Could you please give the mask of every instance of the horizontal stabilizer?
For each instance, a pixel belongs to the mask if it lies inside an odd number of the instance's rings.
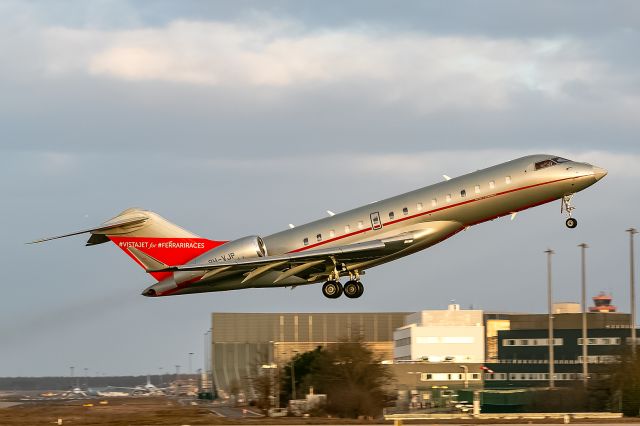
[[[138,216],[116,221],[111,221],[107,222],[100,226],[57,236],[44,238],[26,243],[29,244],[34,244],[43,242],[67,237],[77,235],[88,233],[101,233],[108,230],[124,226],[128,226],[140,224],[144,223],[148,218],[142,216]],[[93,242],[91,245],[95,244],[107,241],[101,241],[99,242]]]
[[[145,269],[159,269],[166,268],[168,265],[159,261],[151,256],[145,253],[134,247],[130,247],[126,249],[128,249],[131,253]]]

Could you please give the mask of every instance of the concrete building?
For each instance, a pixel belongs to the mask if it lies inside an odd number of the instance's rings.
[[[485,328],[482,310],[461,310],[458,304],[450,304],[447,310],[435,310],[423,311],[408,315],[404,326],[394,332],[394,361],[422,360],[433,362],[449,362],[482,363],[485,359]]]
[[[211,319],[211,328],[207,335],[209,374],[218,392],[227,394],[232,386],[238,386],[251,397],[249,379],[256,376],[262,368],[270,368],[276,375],[279,368],[288,362],[295,354],[310,351],[318,347],[344,340],[362,339],[378,358],[390,362],[393,358],[393,331],[404,324],[407,312],[390,313],[213,313]]]

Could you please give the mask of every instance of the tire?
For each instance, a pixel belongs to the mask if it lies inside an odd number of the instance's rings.
[[[322,291],[323,295],[328,298],[333,299],[339,298],[343,290],[341,284],[336,281],[328,281],[323,284]]]
[[[568,218],[565,223],[568,228],[573,229],[577,227],[577,220],[574,218]]]
[[[351,280],[344,284],[343,291],[344,289],[344,295],[349,298],[355,298],[359,297],[360,293],[360,287],[358,282],[356,281]]]
[[[364,291],[364,286],[359,280],[358,283],[359,291],[357,297],[359,297],[363,295]]]

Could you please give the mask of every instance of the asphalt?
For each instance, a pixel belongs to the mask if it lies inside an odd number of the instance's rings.
[[[220,417],[233,418],[241,418],[260,417],[264,416],[253,408],[243,407],[217,406],[210,409],[212,413]]]

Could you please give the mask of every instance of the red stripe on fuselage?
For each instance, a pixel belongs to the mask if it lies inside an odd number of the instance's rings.
[[[418,217],[426,215],[479,201],[492,198],[527,189],[573,179],[577,177],[570,177],[526,186],[492,194],[441,207],[416,214],[407,216],[384,223],[383,226],[388,226]],[[365,228],[346,234],[293,250],[288,253],[300,252],[339,240],[367,232],[374,229],[370,226]],[[484,222],[508,214],[506,213],[501,215],[485,218],[471,224],[465,224],[469,226]],[[546,201],[519,209],[521,210],[550,202],[556,198]]]
[[[202,238],[165,238],[143,237],[113,236],[108,236],[112,241],[137,263],[144,268],[144,267],[131,253],[127,248],[133,247],[161,262],[170,266],[181,265],[208,251],[225,243],[227,241],[215,241]],[[154,278],[159,281],[171,275],[171,272],[150,273]]]

